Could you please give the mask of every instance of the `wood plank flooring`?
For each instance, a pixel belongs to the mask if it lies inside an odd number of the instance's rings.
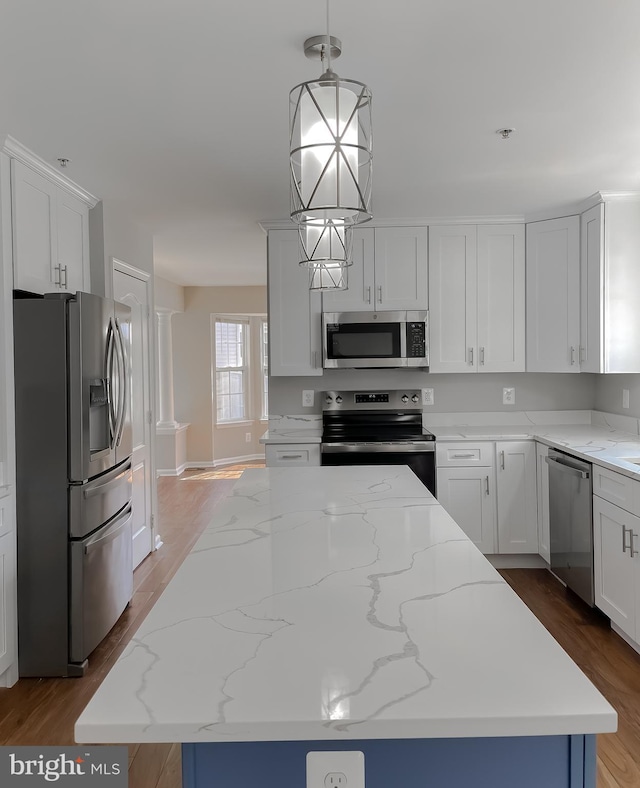
[[[91,656],[87,673],[82,679],[21,679],[12,689],[0,690],[0,744],[73,744],[73,725],[95,690],[161,593],[212,516],[216,506],[234,485],[233,479],[212,479],[197,471],[176,478],[166,477],[159,479],[159,524],[164,543],[161,549],[148,557],[135,572],[133,602],[109,635]],[[619,712],[619,729],[617,733],[598,736],[598,788],[640,788],[640,656],[609,629],[608,620],[582,603],[545,570],[501,570],[506,580]],[[129,788],[181,788],[180,746],[176,744],[129,745]]]

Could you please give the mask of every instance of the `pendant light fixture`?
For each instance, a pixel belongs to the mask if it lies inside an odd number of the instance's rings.
[[[328,66],[319,79],[298,84],[290,93],[290,137],[291,219],[299,225],[300,264],[311,267],[311,289],[346,288],[346,267],[351,266],[352,226],[371,219],[372,138],[371,127],[371,92],[364,83],[340,78],[331,68],[331,59],[341,54],[341,41],[329,35],[329,0],[327,0],[327,35],[308,38],[304,46],[307,57],[320,57],[323,69],[325,58]]]

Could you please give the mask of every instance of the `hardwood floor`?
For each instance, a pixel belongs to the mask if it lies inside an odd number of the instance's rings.
[[[177,478],[164,477],[159,480],[159,523],[164,545],[145,560],[134,574],[134,598],[116,626],[91,656],[86,675],[80,679],[21,679],[12,689],[0,690],[0,744],[72,745],[75,721],[99,684],[161,593],[212,516],[215,508],[234,485],[233,479],[210,479],[206,473],[191,472]],[[619,717],[618,733],[598,736],[598,788],[640,787],[640,656],[609,629],[608,620],[569,592],[545,570],[520,570],[501,571],[505,579],[618,711]],[[176,744],[129,745],[129,788],[181,788],[181,748]]]

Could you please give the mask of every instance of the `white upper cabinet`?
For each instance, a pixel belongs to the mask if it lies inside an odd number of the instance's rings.
[[[430,357],[430,372],[495,372],[524,371],[524,232],[521,224],[501,225],[465,225],[433,226],[429,227]]]
[[[527,371],[542,372],[580,372],[579,352],[580,340],[580,220],[577,215],[531,223],[526,227],[526,294],[527,324],[526,329]]]
[[[78,290],[89,291],[89,252],[88,219],[89,205],[71,194],[54,182],[15,158],[11,163],[12,217],[14,289],[40,293],[59,291],[74,292]]]
[[[309,291],[309,269],[299,265],[297,229],[287,230],[271,230],[268,235],[268,280],[269,372],[271,376],[301,376],[322,375],[321,328],[321,301],[319,292]]]
[[[348,268],[348,290],[323,293],[323,312],[336,312],[375,310],[426,310],[428,305],[427,276],[427,227],[398,227],[394,228],[363,228],[353,229],[353,265]]]
[[[637,295],[640,289],[640,200],[639,196],[617,197],[603,195],[604,201],[581,215],[581,371],[601,373],[640,373],[640,345],[636,339],[640,334],[640,311],[637,307]]]

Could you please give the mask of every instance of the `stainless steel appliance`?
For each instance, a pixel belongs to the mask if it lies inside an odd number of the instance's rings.
[[[382,311],[376,312],[323,313],[323,367],[328,368],[429,367],[428,322],[428,311]]]
[[[589,605],[594,606],[593,532],[592,521],[592,465],[562,452],[551,449],[546,459],[549,470],[549,499],[551,571]]]
[[[435,495],[435,436],[423,428],[420,400],[420,391],[327,391],[324,396],[321,465],[364,465],[401,464],[409,466],[431,492]]]
[[[82,676],[88,656],[112,628],[133,595],[131,512],[132,471],[131,464],[132,439],[130,415],[130,311],[127,306],[80,291],[77,295],[59,294],[14,298],[17,490],[18,656],[20,676]]]

